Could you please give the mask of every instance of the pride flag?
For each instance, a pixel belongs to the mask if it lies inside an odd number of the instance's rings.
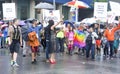
[[[86,43],[85,45],[85,33],[84,32],[80,30],[76,30],[75,34],[74,35],[74,46],[76,46],[80,48],[85,47]]]

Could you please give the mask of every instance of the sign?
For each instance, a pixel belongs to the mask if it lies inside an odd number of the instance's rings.
[[[56,23],[60,21],[60,11],[58,10],[49,10],[43,9],[43,18],[44,26],[47,26],[48,24],[49,19],[50,20],[54,20],[55,24]]]
[[[111,11],[110,10],[107,14],[107,19],[108,23],[114,23],[115,19],[115,13]]]
[[[75,7],[71,7],[70,12],[71,17],[70,20],[72,21],[76,21],[76,8]]]
[[[94,7],[94,17],[95,17],[100,20],[103,21],[103,20],[106,21],[107,17],[107,4],[108,6],[107,2],[95,2]]]
[[[4,3],[2,4],[3,6],[3,19],[6,20],[11,20],[15,18],[16,18],[15,3]]]

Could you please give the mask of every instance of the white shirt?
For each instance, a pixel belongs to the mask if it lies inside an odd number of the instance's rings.
[[[98,35],[94,32],[92,32],[92,41],[93,39],[92,43],[95,44],[96,44],[96,42],[95,38],[98,38]]]

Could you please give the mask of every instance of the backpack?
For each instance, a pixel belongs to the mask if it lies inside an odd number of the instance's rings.
[[[30,41],[35,41],[33,40],[37,39],[36,32],[33,31],[33,32],[28,33],[28,37]]]
[[[90,32],[86,39],[86,44],[92,44],[92,34]]]

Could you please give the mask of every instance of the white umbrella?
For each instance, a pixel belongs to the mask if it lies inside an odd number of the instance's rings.
[[[35,8],[36,9],[54,9],[54,6],[52,4],[46,3],[40,3],[36,5]]]

